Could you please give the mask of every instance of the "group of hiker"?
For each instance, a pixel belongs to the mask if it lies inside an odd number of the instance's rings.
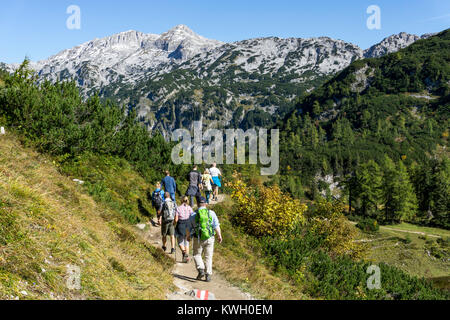
[[[198,170],[198,166],[194,166],[187,177],[189,184],[188,188],[179,206],[177,206],[175,195],[176,194],[177,186],[175,179],[170,176],[170,172],[166,170],[166,177],[156,184],[156,189],[152,195],[152,204],[156,211],[158,219],[158,223],[161,227],[162,245],[163,252],[167,251],[167,237],[170,237],[171,247],[170,255],[176,252],[175,240],[177,240],[178,245],[183,255],[182,262],[186,263],[190,262],[189,251],[190,242],[193,242],[193,257],[198,273],[197,280],[211,281],[212,273],[212,262],[215,239],[215,235],[221,244],[222,239],[219,221],[215,212],[207,208],[212,195],[212,201],[218,201],[218,191],[221,186],[220,176],[222,176],[221,172],[214,163],[210,169],[206,169],[202,175]],[[194,199],[196,199],[198,209],[194,211]],[[202,196],[202,190],[205,194],[205,197]],[[204,253],[205,260],[201,257]]]

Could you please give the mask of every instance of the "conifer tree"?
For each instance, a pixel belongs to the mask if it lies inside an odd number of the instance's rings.
[[[321,108],[319,103],[317,102],[319,101],[314,101],[313,106],[313,113],[315,116],[319,116],[321,112]]]
[[[417,199],[405,165],[400,161],[396,166],[391,159],[386,156],[385,158],[383,171],[383,192],[384,214],[384,220],[388,222],[393,222],[398,223],[402,221],[410,221],[416,213],[417,209]]]
[[[437,226],[441,226],[448,229],[450,225],[450,163],[449,159],[445,158],[439,165],[436,171],[433,176],[433,186],[431,194],[432,203],[431,205],[432,209],[431,210],[433,217],[432,224]]]
[[[380,168],[376,162],[372,160],[362,165],[357,169],[356,176],[357,185],[355,190],[358,196],[360,204],[358,209],[362,215],[372,217],[376,217],[378,213],[378,207],[380,203],[382,195],[382,176]]]

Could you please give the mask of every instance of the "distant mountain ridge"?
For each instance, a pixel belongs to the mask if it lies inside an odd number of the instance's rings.
[[[385,55],[391,53],[395,52],[408,46],[421,39],[426,39],[436,34],[437,33],[430,33],[419,36],[402,32],[396,35],[393,35],[384,39],[379,43],[364,51],[364,58],[377,58]]]
[[[354,44],[325,37],[307,39],[295,38],[281,39],[276,37],[258,38],[229,43],[212,40],[200,36],[184,25],[179,25],[160,35],[143,33],[131,30],[100,39],[96,39],[63,51],[45,60],[31,63],[31,67],[37,71],[40,79],[47,79],[52,81],[74,79],[86,97],[98,91],[101,96],[129,106],[136,109],[140,119],[152,130],[158,129],[164,133],[180,126],[189,127],[195,119],[204,119],[209,125],[234,126],[246,127],[271,122],[276,113],[284,113],[292,107],[296,98],[318,86],[326,79],[347,67],[355,60],[381,56],[396,51],[430,35],[419,36],[402,33],[387,38],[367,50],[363,50]],[[7,70],[12,71],[18,65],[3,65]]]
[[[104,38],[90,41],[70,49],[65,50],[43,61],[32,63],[31,67],[38,71],[39,77],[54,81],[74,78],[82,88],[99,88],[117,80],[122,77],[131,82],[140,80],[142,74],[149,70],[157,70],[159,66],[163,65],[171,61],[185,61],[194,55],[222,44],[221,42],[207,39],[196,34],[186,26],[180,25],[160,35],[152,34],[146,34],[132,30],[120,33]]]

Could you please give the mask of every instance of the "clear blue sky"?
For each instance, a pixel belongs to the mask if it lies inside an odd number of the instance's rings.
[[[450,0],[350,0],[346,1],[316,0],[228,0],[224,1],[206,0],[129,0],[125,1],[111,0],[2,0],[0,10],[0,61],[9,63],[22,61],[26,55],[33,60],[44,59],[63,50],[93,39],[132,29],[147,33],[161,33],[179,24],[184,24],[203,36],[228,42],[263,36],[294,37],[306,37],[327,36],[355,43],[364,49],[392,34],[404,31],[410,33],[420,34],[444,30],[450,26]],[[70,30],[66,28],[66,21],[69,16],[66,12],[67,6],[74,4],[81,8],[81,30]],[[374,4],[381,8],[381,30],[370,30],[366,27],[367,7]]]

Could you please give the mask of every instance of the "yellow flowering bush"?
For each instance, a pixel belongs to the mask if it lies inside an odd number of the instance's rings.
[[[348,255],[355,259],[362,258],[365,254],[366,249],[363,243],[354,241],[357,237],[357,230],[349,222],[343,213],[345,208],[343,204],[323,201],[316,203],[315,214],[311,217],[310,224],[310,231],[320,237],[324,239],[323,245],[331,256],[337,256]]]
[[[232,192],[231,196],[236,201],[238,208],[236,219],[251,234],[258,237],[265,236],[282,236],[292,230],[296,224],[304,222],[304,216],[307,206],[296,199],[292,199],[288,194],[282,192],[277,185],[268,187],[261,185],[248,185],[244,182],[239,174],[235,173],[232,181],[226,185],[231,188]]]

